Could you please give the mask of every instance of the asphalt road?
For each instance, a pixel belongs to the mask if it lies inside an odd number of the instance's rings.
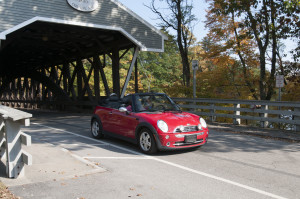
[[[96,140],[91,137],[89,129],[90,121],[90,115],[74,114],[34,113],[34,117],[31,121],[31,126],[24,128],[24,131],[32,136],[32,146],[24,149],[33,154],[33,165],[26,167],[25,177],[16,179],[1,179],[15,195],[25,198],[119,198],[215,198],[250,198],[288,198],[292,199],[300,198],[300,143],[292,143],[249,136],[214,130],[210,131],[208,144],[201,148],[189,150],[170,152],[161,152],[152,156],[141,154],[136,146],[113,138],[106,138],[102,140]]]

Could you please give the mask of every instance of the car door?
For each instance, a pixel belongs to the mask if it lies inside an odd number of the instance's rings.
[[[137,119],[133,114],[134,113],[126,113],[121,112],[118,110],[112,110],[109,114],[109,132],[113,133],[126,137],[134,137],[134,134],[135,128],[138,124],[138,120]]]
[[[136,117],[134,113],[130,112],[125,113],[119,112],[118,113],[118,120],[119,118],[118,126],[118,130],[120,135],[125,136],[131,138],[135,138],[135,130],[139,122],[138,118]]]
[[[113,110],[114,109],[105,107],[101,113],[100,118],[102,122],[103,130],[107,132],[112,132],[113,127],[114,123],[112,118],[112,114]]]
[[[108,113],[106,120],[107,121],[107,125],[106,127],[108,132],[116,134],[122,135],[122,133],[119,128],[120,128],[120,124],[119,124],[121,120],[120,113],[120,111],[116,109],[111,109]]]

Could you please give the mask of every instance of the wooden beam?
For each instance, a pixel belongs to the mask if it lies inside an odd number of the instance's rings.
[[[139,92],[138,83],[138,59],[135,63],[135,93],[138,93]]]
[[[122,90],[121,97],[122,98],[124,97],[129,81],[131,77],[132,72],[136,61],[137,61],[137,57],[139,53],[139,49],[140,48],[136,47],[134,53],[131,63],[130,67],[128,71],[126,79]]]
[[[41,98],[42,101],[46,100],[46,90],[44,85],[42,83],[42,100]],[[43,76],[46,76],[45,69],[41,69],[41,72]]]
[[[82,86],[83,86],[82,83],[82,74],[80,70],[79,64],[81,63],[82,64],[81,60],[77,60],[76,62],[77,76],[77,96],[78,100],[82,100],[83,93]]]
[[[92,58],[94,59],[95,67],[95,68],[97,67],[99,68],[102,80],[102,82],[103,82],[106,94],[106,96],[109,96],[110,94],[110,92],[107,81],[103,68],[104,67],[102,63],[101,62],[100,57],[97,55],[96,55]]]
[[[72,94],[72,99],[74,100],[76,99],[76,95],[73,84],[75,78],[76,72],[76,71],[74,68],[73,75],[71,78],[70,69],[70,65],[69,63],[65,63],[63,67],[65,72],[64,71],[65,75],[64,79],[67,79],[68,81],[67,88],[67,92],[69,96],[71,92]],[[74,80],[73,78],[74,75]]]
[[[87,90],[89,100],[92,101],[93,101],[91,89],[90,90],[88,79],[85,72],[85,69],[84,69],[82,61],[80,60],[81,61],[77,61],[77,65],[79,70],[79,73],[81,73],[81,75],[84,81],[84,86],[85,90]],[[85,92],[84,91],[83,89],[81,94],[83,98]]]
[[[131,49],[130,48],[126,49],[126,50],[120,57],[121,60],[123,58],[126,53],[127,55],[127,52]]]
[[[68,71],[67,67],[69,67],[69,64],[68,63],[64,63],[62,68],[63,82],[63,88],[66,93],[68,93]]]
[[[119,74],[120,67],[119,50],[118,48],[114,48],[112,54],[112,70],[113,86],[113,92],[120,96],[120,72]]]
[[[77,69],[76,65],[74,65],[71,61],[71,66],[72,64],[74,68],[73,73],[71,79],[71,81],[69,81],[69,88],[71,88],[71,86],[74,91],[73,96],[75,97],[73,97],[75,100],[76,96],[76,95],[74,87],[74,83],[77,72],[78,72]]]
[[[92,63],[94,70],[94,83],[95,97],[97,101],[100,99],[100,79],[99,74],[100,70],[99,68],[101,67],[97,67],[96,61],[97,57],[95,58],[94,56],[93,61],[93,63]]]

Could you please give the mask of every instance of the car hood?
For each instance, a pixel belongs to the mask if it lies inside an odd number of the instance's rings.
[[[162,120],[166,122],[168,124],[169,128],[174,128],[181,125],[186,126],[190,126],[198,125],[199,123],[199,116],[190,113],[184,112],[181,113],[177,112],[156,112],[154,113],[150,112],[148,113],[139,113],[139,115],[148,120],[152,121],[153,123],[157,123],[158,120]]]

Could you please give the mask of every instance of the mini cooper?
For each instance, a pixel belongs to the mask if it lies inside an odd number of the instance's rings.
[[[195,147],[199,147],[207,143],[209,130],[205,121],[203,118],[197,115],[181,111],[180,107],[174,103],[172,99],[165,94],[161,93],[138,93],[128,95],[121,99],[114,95],[110,96],[95,108],[91,121],[91,131],[93,138],[100,139],[107,135],[123,139],[138,145],[142,152],[148,154],[152,154],[160,150],[171,150]]]

